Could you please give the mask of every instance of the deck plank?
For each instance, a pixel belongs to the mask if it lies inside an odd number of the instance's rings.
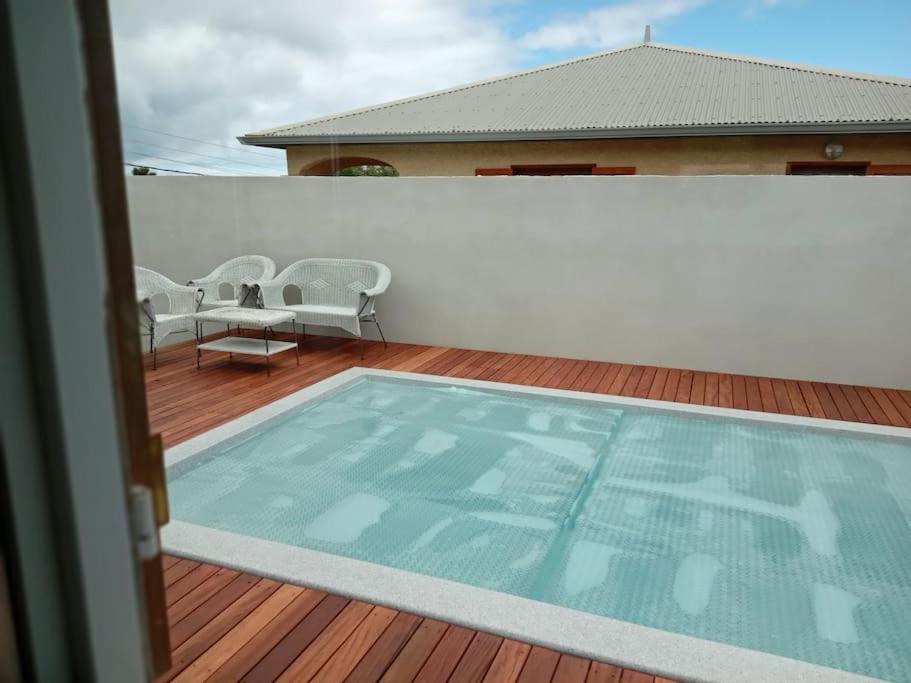
[[[307,589],[289,584],[283,584],[270,595],[203,654],[191,664],[179,675],[172,680],[178,683],[187,683],[208,678],[223,664],[229,659]]]
[[[421,618],[415,615],[400,612],[382,635],[358,663],[356,667],[346,679],[346,683],[377,683],[390,665],[402,650],[421,623]]]
[[[718,373],[713,373],[709,372],[706,377],[704,404],[710,406],[719,406],[720,376]]]
[[[650,366],[645,368],[635,392],[634,396],[638,398],[647,398],[658,372],[658,367]]]
[[[647,674],[627,669],[624,670],[620,678],[620,683],[655,683],[655,677]]]
[[[200,563],[194,561],[189,559],[182,559],[173,564],[163,572],[164,584],[166,588],[169,587],[198,567]]]
[[[755,411],[764,411],[762,399],[762,393],[760,385],[759,378],[751,376],[744,377],[747,404],[746,408]]]
[[[677,387],[677,392],[674,401],[682,403],[689,403],[694,373],[690,369],[681,371]]]
[[[589,671],[586,683],[619,683],[621,677],[623,672],[622,668],[612,665],[600,662],[593,662]]]
[[[326,593],[314,590],[306,590],[299,595],[278,615],[220,666],[213,675],[214,679],[220,681],[239,681],[295,627],[326,598]]]
[[[863,387],[856,387],[857,392],[876,424],[883,425],[891,425],[892,423],[875,399],[870,389]]]
[[[850,421],[858,421],[858,417],[856,413],[847,398],[842,388],[837,385],[825,384],[826,387],[842,419]]]
[[[737,409],[748,409],[749,406],[747,398],[746,377],[741,375],[732,375],[732,397],[733,407]]]
[[[455,683],[535,683],[674,683],[664,678],[566,654],[431,619],[175,556],[162,557],[174,667],[157,681],[194,680],[259,682],[313,680],[353,683],[451,681]],[[301,339],[301,366],[278,359],[269,378],[260,364],[229,362],[211,353],[202,371],[195,371],[192,343],[170,345],[159,352],[159,370],[146,372],[149,413],[153,429],[171,446],[353,366],[372,367],[679,402],[908,427],[911,423],[911,391],[852,386],[701,371],[419,345],[366,343],[363,361],[356,341],[310,336]],[[200,407],[199,395],[206,395],[205,407]]]
[[[689,401],[690,403],[704,406],[705,402],[706,384],[707,380],[706,373],[702,372],[694,372]]]
[[[893,426],[908,427],[910,423],[906,421],[902,414],[893,403],[886,392],[882,389],[876,388],[865,388],[870,393],[888,421]]]
[[[401,681],[412,681],[442,638],[448,627],[444,622],[430,619],[425,619],[406,645],[394,660],[380,680],[384,683],[397,683]]]
[[[399,613],[395,610],[384,607],[376,606],[372,610],[320,669],[317,675],[318,679],[326,683],[340,683],[345,680],[359,662],[382,635]]]
[[[810,382],[812,388],[824,412],[824,416],[828,419],[837,420],[844,419],[837,407],[836,403],[832,397],[827,386],[823,383],[817,382]]]
[[[605,364],[600,362],[592,361],[588,361],[577,379],[573,384],[572,389],[576,391],[584,391],[586,386],[590,383],[591,377],[597,373],[599,369],[604,369]]]
[[[480,683],[484,679],[503,642],[503,638],[485,632],[476,632],[472,640],[449,679],[449,683]]]
[[[726,373],[720,376],[719,381],[719,388],[718,403],[719,407],[730,408],[734,407],[733,387],[732,376]]]
[[[166,604],[169,607],[195,589],[218,571],[219,567],[209,564],[201,564],[194,568],[189,572],[171,584],[168,588]]]
[[[235,604],[246,596],[249,591],[262,582],[259,578],[251,575],[239,575],[231,582],[179,621],[171,624],[170,633],[170,642],[172,649],[176,649],[229,607]],[[275,581],[263,584],[258,588],[257,592],[277,589],[278,585]]]
[[[620,395],[628,397],[634,397],[636,394],[640,380],[643,376],[646,368],[642,366],[633,366],[628,376],[626,381],[620,391]]]
[[[229,602],[224,606],[212,611],[211,617],[199,629],[194,631],[177,646],[172,639],[172,667],[159,681],[171,681],[187,667],[201,657],[235,626],[279,588],[280,583],[266,579],[261,579],[237,599]],[[180,623],[187,623],[186,619]]]
[[[219,570],[177,601],[168,604],[167,613],[169,623],[172,627],[182,619],[239,576],[239,572],[224,568]],[[168,600],[170,600],[170,593],[168,593]]]
[[[557,385],[560,389],[575,390],[579,389],[576,385],[586,368],[590,363],[586,361],[576,361],[563,377],[558,378]]]
[[[795,415],[807,417],[810,415],[809,410],[802,394],[798,383],[793,380],[786,380],[785,385],[791,405]]]
[[[627,381],[635,366],[627,364],[621,365],[617,374],[607,393],[615,395],[620,395]]]
[[[774,397],[778,412],[785,414],[791,415],[795,414],[789,394],[784,380],[778,379],[772,379],[771,381]]]
[[[757,381],[760,393],[761,409],[766,412],[780,412],[777,404],[771,379],[767,378],[758,378]]]
[[[521,673],[518,679],[518,683],[549,683],[551,680],[560,658],[560,654],[553,650],[537,646],[533,646],[526,660]]]
[[[310,680],[336,652],[373,609],[372,605],[352,599],[345,608],[290,665],[276,680],[285,683]]]
[[[459,626],[449,626],[443,637],[423,665],[414,679],[414,683],[445,683],[449,678],[467,649],[475,633],[473,630]]]
[[[585,683],[591,663],[590,660],[570,655],[562,654],[560,658],[552,679],[552,683]]]
[[[663,393],[665,384],[667,380],[669,371],[667,368],[657,368],[653,381],[646,398],[654,400],[660,400]]]
[[[603,376],[602,379],[593,391],[596,393],[610,393],[610,388],[624,366],[621,364],[612,363]]]
[[[874,421],[872,417],[863,402],[855,387],[851,386],[843,386],[841,388],[852,409],[853,409],[858,421],[866,423],[873,423]]]
[[[527,658],[531,650],[531,645],[511,640],[505,640],[499,649],[482,683],[513,683],[518,680]]]
[[[306,651],[309,647],[334,620],[350,602],[345,597],[329,595],[270,650],[260,660],[241,680],[247,683],[259,682],[264,683],[276,680],[301,653]]]
[[[893,389],[885,389],[884,392],[891,401],[893,405],[903,418],[905,424],[902,426],[911,426],[911,404],[905,402],[900,393]]]
[[[826,418],[826,413],[821,402],[814,389],[811,382],[799,381],[797,383],[800,389],[801,393],[806,405],[810,416],[817,418]]]

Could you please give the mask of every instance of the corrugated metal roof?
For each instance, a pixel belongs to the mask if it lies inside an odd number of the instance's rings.
[[[821,132],[831,130],[911,130],[911,80],[828,70],[652,43],[645,43],[424,95],[248,134],[239,139],[250,144],[278,145],[326,142],[367,141],[521,139],[792,132]]]

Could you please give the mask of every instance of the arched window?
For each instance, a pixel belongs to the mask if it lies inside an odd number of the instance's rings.
[[[384,161],[373,158],[351,156],[353,157],[336,157],[324,159],[310,164],[301,169],[300,175],[307,176],[398,176],[398,171],[391,165]]]

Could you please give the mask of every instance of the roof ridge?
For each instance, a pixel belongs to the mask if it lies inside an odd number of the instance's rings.
[[[338,120],[368,112],[377,111],[415,102],[422,101],[445,95],[464,91],[494,83],[512,80],[534,74],[553,70],[574,64],[593,60],[619,53],[645,47],[652,44],[638,43],[569,59],[481,80],[417,95],[315,118],[308,119],[246,134],[251,136],[275,133],[298,127]]]
[[[753,64],[809,73],[833,76],[841,78],[909,87],[911,87],[911,79],[895,76],[890,76],[861,72],[856,72],[802,64],[788,61],[748,56],[663,43],[650,42],[642,46],[664,50],[697,55],[712,58]]]

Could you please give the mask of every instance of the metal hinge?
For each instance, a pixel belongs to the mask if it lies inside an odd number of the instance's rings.
[[[166,478],[162,439],[160,434],[152,434],[149,439],[149,455],[148,464],[149,468],[147,475],[138,480],[149,484],[152,490],[156,523],[160,527],[166,525],[169,520],[169,510],[166,487]]]
[[[129,494],[133,541],[138,557],[144,561],[155,558],[159,553],[158,527],[156,523],[156,518],[153,493],[149,487],[142,485],[132,485]]]

